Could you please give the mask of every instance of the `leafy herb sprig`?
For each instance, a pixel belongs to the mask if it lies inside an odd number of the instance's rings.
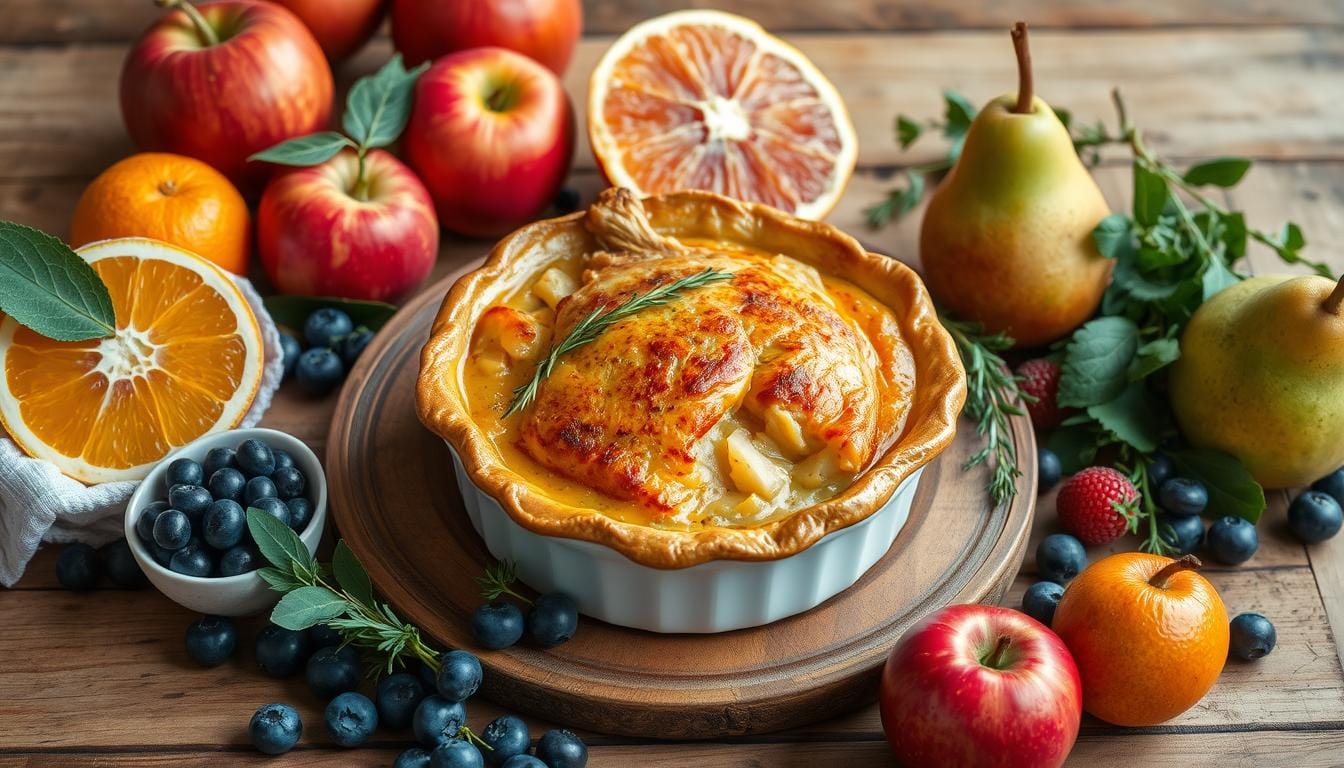
[[[597,308],[580,320],[562,340],[553,346],[547,356],[539,364],[530,380],[514,389],[511,403],[503,416],[507,417],[525,408],[535,399],[541,382],[550,375],[561,357],[578,348],[594,341],[611,326],[648,308],[664,305],[678,298],[687,290],[729,280],[734,273],[707,268],[701,272],[658,286],[644,293],[634,295],[611,309]]]
[[[425,643],[418,628],[400,619],[388,605],[375,599],[371,581],[363,566],[343,540],[337,543],[329,571],[310,554],[300,538],[290,528],[261,510],[248,508],[247,523],[259,551],[271,565],[256,572],[273,589],[284,594],[270,616],[273,623],[296,632],[319,624],[326,624],[339,632],[347,643],[375,654],[375,667],[390,672],[408,657],[418,659],[435,672],[439,669],[438,653]]]
[[[395,142],[405,128],[409,118],[414,84],[429,65],[428,61],[409,71],[405,69],[400,54],[395,54],[379,71],[356,81],[348,95],[342,125],[344,132],[324,131],[292,139],[253,155],[248,159],[292,166],[304,167],[322,164],[346,148],[355,149],[358,159],[358,174],[350,192],[357,200],[368,200],[370,182],[366,173],[366,160],[369,150],[388,146]]]
[[[516,580],[516,562],[505,560],[486,567],[485,575],[476,579],[481,586],[481,592],[482,598],[488,601],[494,601],[507,594],[525,603],[531,605],[532,601],[514,590],[512,586]]]
[[[114,311],[107,288],[93,268],[62,241],[43,232],[14,222],[0,221],[0,311],[34,332],[57,341],[81,341],[112,336],[116,331]]]

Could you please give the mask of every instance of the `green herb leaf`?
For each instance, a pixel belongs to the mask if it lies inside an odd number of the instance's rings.
[[[1143,162],[1136,160],[1133,165],[1133,207],[1134,221],[1143,226],[1152,226],[1158,223],[1170,197],[1170,191],[1166,180],[1159,174],[1151,169]]]
[[[397,311],[397,307],[383,302],[346,299],[331,297],[320,297],[285,295],[271,295],[263,300],[265,307],[277,323],[301,330],[307,318],[315,310],[328,307],[340,309],[350,316],[355,326],[363,326],[375,331],[381,328]]]
[[[920,136],[923,130],[920,124],[904,115],[900,115],[897,119],[896,124],[896,128],[899,145],[902,149],[906,149],[914,143]]]
[[[1070,110],[1062,108],[1051,108],[1057,118],[1065,128],[1066,130],[1070,130],[1072,123],[1073,116]]]
[[[351,607],[349,602],[331,590],[320,586],[305,586],[285,594],[272,611],[271,621],[281,627],[295,631],[303,630],[342,616]]]
[[[1235,457],[1218,451],[1192,449],[1170,453],[1170,457],[1181,475],[1198,480],[1208,489],[1210,501],[1204,514],[1209,517],[1234,516],[1240,517],[1252,523],[1258,522],[1266,507],[1266,501],[1263,489],[1254,479],[1244,465]]]
[[[302,583],[307,583],[317,572],[317,564],[305,545],[296,533],[285,524],[261,510],[250,506],[246,512],[247,524],[259,551],[276,569]]]
[[[1305,247],[1306,243],[1304,236],[1299,226],[1295,223],[1291,222],[1287,222],[1283,226],[1279,234],[1278,243],[1282,249],[1293,251],[1297,251]]]
[[[1129,367],[1128,376],[1131,381],[1138,381],[1175,362],[1180,356],[1180,349],[1178,339],[1170,337],[1154,339],[1141,345],[1138,349]]]
[[[286,141],[250,156],[249,160],[268,162],[282,165],[305,167],[318,165],[327,161],[346,148],[355,148],[354,142],[339,133],[328,131],[311,134]]]
[[[924,195],[925,183],[923,174],[913,170],[907,170],[899,177],[905,182],[892,188],[881,203],[870,207],[864,211],[869,226],[879,228],[917,207]]]
[[[357,80],[349,93],[343,123],[345,132],[363,148],[383,147],[393,143],[403,131],[409,118],[415,81],[428,67],[428,61],[410,71],[404,68],[400,54],[396,54],[377,73]]]
[[[1118,256],[1122,248],[1128,245],[1132,239],[1132,225],[1130,219],[1122,214],[1112,214],[1101,220],[1093,231],[1092,236],[1100,254],[1104,257],[1113,259]]]
[[[1127,372],[1138,346],[1138,329],[1134,322],[1124,317],[1102,317],[1089,322],[1076,331],[1066,348],[1057,398],[1059,405],[1067,407],[1087,407],[1108,402],[1119,396],[1128,384]]]
[[[1227,188],[1237,185],[1251,166],[1251,161],[1244,158],[1226,157],[1199,163],[1190,167],[1183,176],[1184,180],[1189,184],[1196,186],[1204,186],[1209,185]]]
[[[281,592],[288,592],[307,585],[295,579],[290,573],[274,567],[263,567],[256,571],[257,575],[270,586],[273,590]]]
[[[1120,396],[1107,402],[1087,408],[1087,413],[1117,440],[1128,445],[1141,452],[1148,453],[1156,450],[1160,442],[1162,425],[1155,415],[1156,410],[1148,400],[1145,388],[1140,380],[1128,385]]]
[[[59,341],[81,341],[112,336],[116,330],[116,319],[108,290],[92,267],[63,242],[38,230],[11,222],[0,221],[0,311],[14,318],[18,323],[43,336]]]
[[[1092,425],[1080,425],[1059,427],[1051,433],[1047,441],[1047,447],[1055,453],[1060,459],[1064,475],[1074,474],[1095,463],[1098,450],[1098,436]]]
[[[950,139],[957,139],[964,136],[976,116],[977,110],[971,102],[958,92],[951,90],[945,90],[943,94],[945,109],[945,123],[943,131],[945,136]]]
[[[332,560],[332,570],[337,581],[341,588],[356,600],[370,607],[375,602],[371,580],[362,564],[345,542],[340,539],[335,548]]]
[[[1221,258],[1215,256],[1209,262],[1201,278],[1201,283],[1203,291],[1203,300],[1207,301],[1210,298],[1225,289],[1240,282],[1241,278],[1227,267]]]

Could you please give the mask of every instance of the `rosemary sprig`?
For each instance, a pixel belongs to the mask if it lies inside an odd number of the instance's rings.
[[[940,320],[953,338],[966,370],[968,391],[965,413],[976,425],[976,432],[984,441],[984,446],[965,463],[965,469],[988,464],[992,473],[988,488],[995,505],[1006,503],[1016,495],[1016,479],[1021,475],[1009,419],[1025,413],[1018,403],[1035,400],[1020,389],[1020,377],[1016,376],[998,353],[1013,347],[1014,341],[1004,333],[986,334],[979,324],[955,320],[940,314]]]
[[[497,562],[493,565],[487,567],[484,575],[476,579],[481,586],[481,592],[482,598],[488,601],[496,600],[506,594],[530,605],[532,601],[512,589],[512,585],[516,580],[516,563],[507,560]]]
[[[509,407],[504,414],[505,418],[523,409],[535,399],[541,382],[551,374],[560,357],[597,339],[607,329],[618,322],[648,308],[664,305],[679,297],[683,291],[731,279],[733,273],[706,267],[704,271],[658,286],[642,294],[636,294],[611,309],[597,308],[577,323],[564,339],[554,345],[544,360],[540,363],[529,381],[515,389]]]

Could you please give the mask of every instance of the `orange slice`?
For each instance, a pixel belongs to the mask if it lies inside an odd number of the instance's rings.
[[[54,463],[62,472],[85,483],[141,479],[165,454],[207,433],[237,426],[249,408],[262,380],[264,349],[260,329],[248,304],[231,279],[217,267],[190,252],[162,242],[138,237],[98,242],[77,250],[107,285],[115,312],[117,331],[114,337],[81,342],[58,342],[39,336],[6,316],[0,325],[0,422],[25,453]]]
[[[616,41],[599,62],[590,80],[588,129],[596,160],[610,182],[646,195],[700,188],[751,202],[761,202],[805,218],[820,219],[834,207],[854,170],[858,143],[846,107],[833,86],[802,53],[743,17],[717,11],[698,10],[671,13],[636,25]]]

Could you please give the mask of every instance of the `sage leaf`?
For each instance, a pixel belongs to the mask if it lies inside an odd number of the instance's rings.
[[[56,341],[81,341],[112,336],[116,330],[116,319],[109,292],[93,268],[82,258],[60,240],[38,230],[12,222],[0,221],[0,311],[36,333]]]
[[[1102,317],[1091,321],[1077,330],[1066,348],[1057,398],[1059,405],[1067,407],[1087,407],[1108,402],[1119,396],[1128,384],[1127,372],[1138,346],[1138,329],[1134,322],[1124,317]]]
[[[363,148],[375,148],[390,145],[400,136],[409,118],[414,85],[419,76],[428,68],[428,61],[410,71],[405,70],[400,54],[396,54],[375,74],[359,79],[352,88],[348,96],[343,122],[344,131]]]
[[[1150,453],[1156,450],[1160,443],[1162,426],[1156,415],[1157,411],[1148,400],[1144,384],[1140,381],[1129,384],[1119,396],[1107,402],[1087,408],[1087,413],[1118,441],[1125,443],[1143,453]]]
[[[271,295],[263,300],[264,306],[276,322],[297,330],[302,328],[308,316],[318,309],[330,307],[340,309],[350,316],[355,326],[363,326],[375,331],[381,328],[397,311],[397,307],[383,302],[326,297],[283,295]]]
[[[1113,259],[1117,257],[1122,248],[1130,244],[1131,238],[1132,226],[1128,217],[1122,214],[1111,214],[1100,221],[1094,230],[1092,236],[1100,254],[1104,257]]]
[[[1169,453],[1180,475],[1198,480],[1208,489],[1209,501],[1205,513],[1208,517],[1238,516],[1252,523],[1258,522],[1266,507],[1264,491],[1238,459],[1228,454],[1208,449],[1192,449]]]
[[[1180,356],[1180,349],[1178,339],[1165,337],[1152,340],[1139,347],[1129,367],[1128,376],[1131,381],[1138,381],[1175,362]]]
[[[1166,180],[1159,174],[1140,161],[1135,161],[1133,168],[1133,212],[1135,221],[1142,226],[1149,227],[1156,225],[1166,206],[1171,193]]]
[[[357,601],[367,606],[375,605],[373,590],[370,578],[358,558],[342,539],[336,545],[332,560],[332,569],[339,586]]]
[[[1227,188],[1237,185],[1251,166],[1251,160],[1244,158],[1226,157],[1199,163],[1189,168],[1183,176],[1184,180],[1189,184],[1196,186],[1204,186],[1209,185]]]
[[[272,611],[271,622],[288,630],[299,631],[342,616],[350,606],[349,602],[331,590],[320,586],[305,586],[285,594]]]
[[[268,162],[282,165],[304,167],[318,165],[327,161],[346,148],[354,148],[355,144],[351,140],[336,132],[329,131],[311,134],[286,141],[250,156],[249,160]]]
[[[901,115],[897,117],[896,128],[899,144],[902,149],[906,149],[914,143],[920,136],[922,132],[922,127],[918,123],[904,115]]]
[[[304,584],[317,573],[317,564],[305,545],[296,533],[285,524],[261,510],[250,506],[246,511],[247,525],[260,552],[277,570]]]
[[[284,593],[306,585],[294,579],[292,575],[275,567],[265,567],[257,570],[257,575],[270,586],[273,590]]]

